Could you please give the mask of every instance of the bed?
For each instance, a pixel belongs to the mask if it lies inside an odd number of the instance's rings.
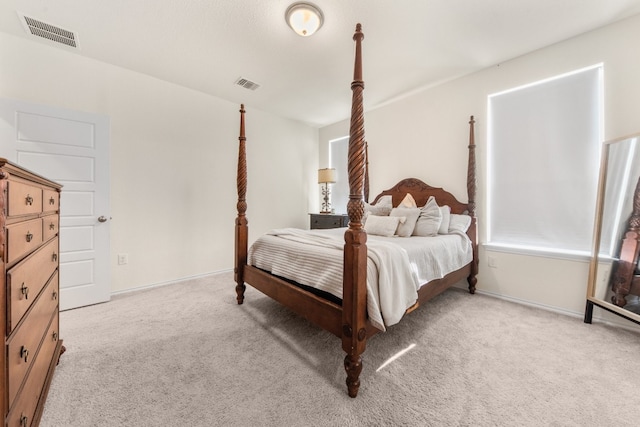
[[[400,318],[450,287],[466,279],[470,294],[475,292],[478,269],[477,234],[475,211],[475,196],[476,190],[475,163],[474,122],[473,115],[469,122],[469,154],[467,168],[467,203],[460,202],[451,192],[431,186],[416,178],[407,178],[381,193],[369,204],[367,148],[364,137],[362,61],[362,46],[363,34],[359,23],[354,34],[355,51],[354,79],[352,83],[352,105],[348,154],[348,175],[350,194],[347,210],[349,221],[349,227],[328,232],[341,235],[340,248],[336,248],[335,234],[328,244],[339,251],[340,269],[339,297],[318,291],[309,286],[252,264],[249,260],[255,256],[253,248],[248,249],[248,223],[246,215],[247,172],[244,104],[240,110],[240,128],[237,179],[238,198],[235,237],[234,277],[237,303],[242,304],[247,283],[342,340],[342,348],[346,354],[344,362],[348,395],[354,399],[359,392],[362,358],[368,339],[385,328],[386,318],[381,321],[370,310],[371,284],[367,276],[371,274],[371,256],[380,245],[365,229],[375,215],[368,215],[365,223],[365,213],[390,199],[393,208],[413,201],[418,208],[425,207],[435,201],[438,206],[447,206],[451,214],[469,217],[462,232],[451,233],[454,239],[466,239],[469,254],[464,264],[415,288],[415,297],[409,296],[405,299],[406,308],[400,314]],[[284,231],[295,236],[290,240],[303,239],[292,228]],[[314,239],[330,238],[314,233]],[[301,270],[305,266],[295,266]],[[388,282],[394,282],[395,276]]]

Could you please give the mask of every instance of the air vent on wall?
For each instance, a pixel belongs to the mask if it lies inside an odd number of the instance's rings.
[[[78,48],[78,37],[73,31],[67,30],[24,15],[20,13],[18,14],[25,29],[31,35],[43,38],[75,48]]]
[[[259,88],[261,86],[260,85],[256,83],[241,77],[237,79],[235,83],[240,86],[247,89],[251,90],[255,90]]]

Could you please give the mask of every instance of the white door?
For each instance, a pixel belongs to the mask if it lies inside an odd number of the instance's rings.
[[[110,297],[109,238],[109,118],[102,115],[73,111],[14,100],[0,99],[0,155],[34,172],[63,185],[60,206],[60,308],[63,310],[108,301]]]

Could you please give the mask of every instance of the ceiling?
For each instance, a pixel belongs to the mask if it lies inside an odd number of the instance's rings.
[[[414,91],[482,69],[627,17],[640,13],[640,0],[313,0],[324,12],[325,24],[314,36],[306,38],[296,35],[285,23],[284,12],[294,0],[2,0],[0,7],[0,31],[148,75],[221,98],[316,126],[323,126],[349,117],[351,101],[350,83],[353,78],[353,34],[356,22],[362,23],[364,35],[363,52],[365,91],[365,109],[371,109]],[[75,49],[27,34],[17,12],[77,33],[79,48]],[[261,85],[255,92],[239,86],[235,82],[241,77]]]

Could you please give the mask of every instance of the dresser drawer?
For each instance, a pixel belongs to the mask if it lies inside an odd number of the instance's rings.
[[[16,427],[31,426],[35,417],[36,408],[43,398],[42,394],[45,381],[50,369],[56,361],[53,360],[58,346],[59,338],[59,314],[56,312],[44,337],[43,343],[23,388],[21,392],[15,399],[7,418],[7,426]]]
[[[27,184],[22,182],[10,180],[8,183],[8,216],[16,216],[41,213],[43,207],[42,200],[43,190],[39,187]]]
[[[322,229],[339,228],[348,226],[349,219],[347,215],[331,214],[310,214],[310,229]]]
[[[45,212],[54,212],[59,210],[59,192],[52,190],[46,189],[43,190],[42,211]]]
[[[39,349],[54,313],[57,312],[58,302],[58,280],[56,274],[38,298],[22,323],[8,340],[7,358],[8,378],[8,389],[9,405],[11,405],[31,365],[37,358]]]
[[[59,229],[59,217],[56,213],[52,215],[49,215],[42,218],[43,224],[43,241],[47,241],[58,233]]]
[[[55,238],[7,272],[7,309],[8,315],[7,330],[7,334],[11,332],[17,325],[30,306],[37,298],[40,292],[56,269],[58,265],[58,238]]]
[[[12,224],[7,226],[7,262],[10,264],[22,256],[30,252],[39,246],[43,240],[43,233],[42,218],[38,218],[31,220]]]

